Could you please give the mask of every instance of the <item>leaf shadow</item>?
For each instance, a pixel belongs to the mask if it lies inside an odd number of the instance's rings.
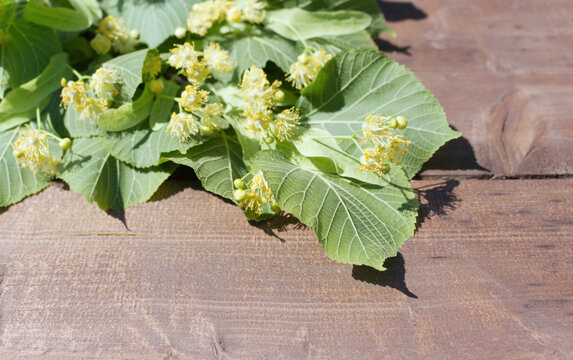
[[[289,213],[285,212],[281,212],[270,219],[261,222],[253,221],[248,221],[251,225],[260,229],[264,231],[268,235],[273,237],[285,244],[286,240],[276,233],[287,232],[290,228],[307,230],[309,227],[301,222],[297,217]]]
[[[355,280],[357,280],[380,286],[393,288],[401,292],[405,295],[411,298],[417,299],[418,297],[408,289],[405,279],[405,274],[406,274],[404,257],[399,251],[396,257],[387,258],[384,263],[385,271],[380,271],[368,266],[362,265],[353,265],[352,276]]]
[[[378,0],[377,3],[387,22],[395,22],[407,20],[421,20],[427,18],[428,15],[421,9],[417,7],[411,2],[396,2],[382,1]],[[375,42],[381,52],[391,52],[400,53],[409,56],[413,55],[410,52],[411,46],[399,46],[387,40],[376,38]]]
[[[479,170],[488,172],[491,171],[481,166],[478,162],[472,145],[465,137],[461,136],[447,142],[437,150],[433,156],[424,164],[421,171],[428,170]],[[452,129],[458,131],[455,127],[450,125]]]
[[[148,201],[149,202],[158,202],[169,198],[185,190],[186,189],[201,190],[205,191],[202,186],[200,181],[193,170],[186,166],[179,166],[171,175],[158,189]]]
[[[411,2],[394,2],[378,0],[377,2],[380,9],[384,15],[386,21],[390,22],[394,22],[406,20],[421,20],[427,18],[427,13],[422,10],[415,5]]]
[[[436,184],[432,184],[422,187],[414,189],[419,202],[419,207],[416,225],[416,231],[420,229],[422,225],[425,221],[433,216],[441,216],[449,214],[452,211],[456,209],[461,200],[455,193],[454,189],[461,183],[457,180],[452,179]]]

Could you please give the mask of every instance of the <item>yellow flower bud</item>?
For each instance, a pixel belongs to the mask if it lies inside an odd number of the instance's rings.
[[[59,147],[63,150],[68,150],[70,147],[72,143],[71,139],[67,138],[63,138],[59,143]]]
[[[408,122],[406,118],[402,116],[397,116],[399,117],[396,117],[397,124],[397,128],[401,130],[405,129],[407,126]]]
[[[162,92],[164,88],[164,84],[162,80],[160,79],[155,79],[151,81],[150,81],[149,85],[152,92],[157,94]]]

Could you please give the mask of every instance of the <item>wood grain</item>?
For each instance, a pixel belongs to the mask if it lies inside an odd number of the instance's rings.
[[[106,214],[77,195],[57,185],[6,210],[0,216],[0,359],[302,359],[423,359],[565,359],[573,357],[573,229],[571,218],[572,179],[498,181],[470,180],[439,182],[418,181],[414,183],[422,202],[418,233],[402,248],[400,256],[386,262],[387,273],[332,262],[324,255],[313,233],[288,216],[254,227],[241,216],[239,209],[215,196],[176,181],[167,182],[154,202],[136,206],[121,213]]]
[[[398,61],[409,67],[435,95],[444,107],[450,123],[463,133],[464,138],[451,142],[427,164],[426,169],[451,170],[483,169],[496,176],[563,174],[573,174],[573,85],[573,52],[571,48],[573,41],[573,3],[569,0],[556,0],[549,3],[536,0],[504,1],[490,0],[421,0],[414,2],[395,2],[381,1],[382,8],[391,20],[390,24],[399,36],[395,39],[385,37],[380,41],[381,48]]]

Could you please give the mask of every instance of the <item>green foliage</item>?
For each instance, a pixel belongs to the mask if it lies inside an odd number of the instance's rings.
[[[460,135],[449,127],[443,110],[434,97],[411,72],[378,51],[371,37],[384,33],[393,34],[374,0],[269,0],[265,12],[250,12],[246,1],[236,1],[237,9],[219,9],[222,3],[179,0],[108,0],[0,1],[0,206],[7,206],[45,188],[54,176],[103,209],[121,209],[147,201],[178,166],[193,168],[204,188],[241,206],[248,220],[263,221],[283,209],[313,228],[327,255],[337,261],[383,269],[383,264],[414,233],[417,203],[408,181],[443,143]],[[183,31],[191,10],[202,13]],[[35,173],[23,164],[42,170]]]
[[[174,164],[165,164],[160,166],[143,169],[138,169],[114,158],[102,145],[102,140],[97,137],[76,139],[63,162],[63,170],[58,176],[68,183],[72,190],[84,195],[90,203],[95,201],[101,209],[122,209],[147,201],[175,169]]]
[[[52,56],[47,66],[39,76],[12,90],[0,103],[0,124],[5,116],[24,112],[33,109],[43,100],[51,95],[55,90],[60,88],[60,79],[63,77],[69,77],[71,73],[71,69],[68,65],[67,58],[67,54],[63,53]]]
[[[257,155],[255,164],[261,168],[274,193],[280,207],[295,215],[305,224],[313,228],[327,255],[334,260],[360,265],[364,264],[383,271],[384,258],[395,256],[398,249],[406,239],[413,235],[417,206],[415,197],[406,177],[400,169],[393,171],[388,182],[379,186],[355,183],[343,177],[324,173],[292,164],[279,152],[262,152]]]
[[[11,88],[15,88],[39,76],[48,64],[52,56],[62,52],[62,47],[56,33],[53,29],[33,24],[22,18],[18,17],[9,20],[5,20],[6,14],[0,23],[0,28],[3,32],[4,44],[1,48],[1,54],[0,65],[8,74],[8,79],[7,83]]]
[[[316,37],[346,35],[360,31],[368,27],[371,22],[371,18],[367,15],[361,12],[351,11],[319,11],[311,12],[296,8],[291,9],[275,10],[268,13],[266,22],[266,26],[278,34],[290,40],[303,40]]]
[[[118,0],[103,0],[100,5],[110,14],[123,19],[127,28],[138,30],[141,40],[146,43],[151,48],[157,47],[173,34],[176,27],[185,25],[188,14],[196,0],[164,0],[160,1],[150,0],[116,1]]]
[[[254,65],[263,68],[268,61],[272,61],[284,71],[288,71],[290,65],[296,61],[297,55],[295,44],[291,41],[273,35],[265,32],[261,32],[263,33],[244,36],[239,38],[232,43],[232,53],[236,66],[235,71],[239,76],[247,69]]]
[[[447,122],[443,110],[430,91],[425,88],[413,73],[378,51],[363,51],[349,50],[336,55],[334,59],[326,65],[313,83],[303,90],[299,105],[305,115],[305,122],[311,126],[324,130],[335,136],[348,136],[360,130],[366,116],[372,113],[379,113],[389,116],[405,116],[410,123],[404,133],[412,143],[403,165],[407,175],[411,178],[441,145],[449,140],[458,137],[459,133],[452,131]]]
[[[205,189],[216,194],[224,197],[233,200],[233,183],[234,179],[243,177],[248,171],[242,159],[241,146],[233,136],[223,133],[220,136],[213,138],[198,146],[189,149],[185,154],[179,153],[166,154],[165,158],[173,162],[193,168]]]

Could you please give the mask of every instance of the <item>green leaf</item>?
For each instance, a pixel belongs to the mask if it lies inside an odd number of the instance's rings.
[[[18,136],[18,127],[9,131],[0,133],[0,206],[3,207],[13,204],[32,194],[38,193],[49,185],[50,181],[50,177],[38,173],[34,173],[27,168],[22,168],[18,165],[14,156],[11,144],[15,141]]]
[[[383,186],[356,184],[345,178],[326,174],[301,167],[290,163],[279,151],[264,151],[257,155],[255,164],[262,169],[266,180],[269,184],[280,207],[296,216],[305,224],[313,228],[326,253],[331,259],[346,263],[370,266],[383,271],[383,263],[385,259],[396,255],[399,247],[414,233],[417,204],[415,196],[402,170],[395,168],[391,175],[391,181]]]
[[[299,102],[305,123],[313,127],[325,130],[335,136],[348,136],[361,129],[366,116],[373,113],[379,113],[386,116],[405,116],[408,120],[408,127],[403,132],[412,143],[402,166],[408,176],[413,177],[425,161],[429,159],[435,151],[447,141],[461,135],[449,127],[443,110],[430,91],[425,88],[413,73],[378,51],[356,50],[349,50],[337,54],[320,72],[315,80],[302,91],[302,96]]]
[[[102,11],[97,1],[98,0],[69,0],[69,1],[73,8],[77,10],[81,14],[88,19],[89,25],[96,23],[102,16]]]
[[[79,113],[75,110],[73,106],[69,106],[66,110],[63,121],[66,129],[70,136],[74,138],[85,137],[90,137],[104,134],[104,130],[100,128],[92,121],[88,119],[79,120]]]
[[[17,88],[10,91],[0,104],[0,124],[4,115],[10,114],[21,113],[33,109],[56,89],[60,88],[60,81],[62,77],[68,77],[72,73],[67,61],[67,54],[62,53],[53,56],[48,65],[40,75]]]
[[[9,75],[8,85],[12,88],[16,88],[22,84],[37,77],[46,67],[53,56],[62,52],[62,48],[56,33],[53,29],[40,26],[31,23],[21,18],[16,18],[11,25],[5,34],[6,42],[4,46],[0,46],[1,52],[0,65]]]
[[[170,163],[146,169],[138,169],[130,166],[116,159],[102,146],[101,139],[97,137],[74,139],[72,146],[63,162],[64,169],[60,175],[63,180],[67,182],[72,190],[84,195],[89,202],[96,201],[101,209],[121,209],[147,201],[174,170],[175,166]]]
[[[311,47],[318,49],[324,48],[327,53],[334,55],[341,51],[351,49],[370,49],[377,50],[378,48],[371,38],[369,33],[365,30],[351,34],[332,37],[327,37],[315,38],[307,40],[306,44]],[[298,53],[302,53],[305,49],[305,45],[298,41],[297,45]]]
[[[121,97],[124,102],[129,102],[135,93],[138,87],[142,82],[142,70],[144,61],[147,54],[148,49],[144,49],[117,57],[105,63],[110,67],[118,71],[118,75],[122,78],[122,84]]]
[[[376,0],[315,0],[311,1],[305,0],[272,0],[269,1],[272,5],[284,8],[299,7],[309,11],[326,10],[350,10],[359,11],[367,14],[372,18],[372,22],[368,28],[368,30],[374,38],[383,33],[387,33],[395,36],[394,31],[390,28],[388,26],[384,17],[381,12]]]
[[[148,117],[151,111],[155,94],[146,87],[140,97],[136,100],[122,105],[118,108],[105,111],[96,121],[97,126],[98,126],[104,130],[114,132],[126,130],[136,126]]]
[[[61,7],[51,7],[41,0],[30,0],[25,7],[23,16],[27,20],[36,24],[53,28],[58,30],[67,31],[82,31],[90,26],[89,18],[84,14],[69,8]]]
[[[130,29],[134,29],[138,31],[140,35],[140,40],[148,44],[150,48],[154,48],[162,43],[170,36],[174,34],[175,29],[179,26],[185,27],[189,12],[194,4],[200,2],[195,0],[149,0],[127,1],[105,0],[100,4],[108,13],[117,17],[121,17],[125,22],[124,26]]]
[[[108,133],[102,138],[104,147],[116,158],[136,167],[143,168],[159,165],[161,158],[161,154],[176,151],[184,153],[191,147],[201,143],[202,139],[183,143],[169,134],[164,126],[159,128],[155,131],[147,128],[138,129],[127,131]]]
[[[233,43],[231,53],[235,63],[236,78],[240,78],[241,74],[253,65],[264,68],[268,61],[274,62],[279,68],[285,72],[289,71],[290,64],[296,62],[297,58],[297,52],[294,43],[280,37],[266,33],[259,34],[237,38]]]
[[[21,113],[11,114],[0,114],[0,132],[7,130],[25,123],[35,117],[36,112],[35,108]]]
[[[161,95],[156,97],[155,101],[151,110],[149,122],[150,128],[155,130],[157,125],[158,126],[162,127],[164,123],[168,122],[173,109],[176,103],[172,98],[176,96],[181,86],[176,83],[176,81],[163,81],[166,83],[165,87],[161,93]]]
[[[248,171],[242,159],[241,147],[236,138],[225,133],[221,133],[220,136],[215,137],[198,146],[189,149],[186,154],[176,153],[165,154],[165,158],[179,164],[193,168],[205,189],[216,194],[235,201],[233,197],[233,183],[234,179],[243,177]]]
[[[370,25],[371,19],[368,15],[355,11],[320,11],[310,12],[297,8],[287,9],[269,11],[265,20],[265,26],[285,38],[297,41],[316,37],[329,36],[335,36],[349,34],[365,29]]]
[[[308,158],[326,158],[330,160],[334,166],[333,172],[346,177],[350,177],[360,181],[379,185],[383,185],[388,179],[383,179],[371,172],[363,171],[357,169],[361,166],[360,159],[362,152],[361,148],[351,136],[335,138],[327,132],[323,130],[315,128],[305,130],[298,136],[293,139],[292,143],[299,152],[304,156]],[[354,147],[349,142],[356,144],[358,150]],[[329,172],[324,169],[320,169],[324,172]]]

